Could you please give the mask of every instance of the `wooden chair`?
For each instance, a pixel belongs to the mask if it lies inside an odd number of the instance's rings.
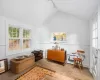
[[[79,67],[80,70],[81,68],[82,70],[83,66],[82,62],[84,59],[82,59],[82,55],[86,52],[82,50],[77,50],[77,54],[80,56],[76,58],[74,58],[74,67],[77,66],[75,67]],[[85,56],[83,57],[85,58]]]
[[[80,58],[74,58],[74,67],[79,67],[79,69],[82,69],[83,67],[82,63],[82,59]]]

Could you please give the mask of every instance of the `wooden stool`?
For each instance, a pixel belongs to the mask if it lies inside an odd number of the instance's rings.
[[[82,63],[82,59],[80,58],[74,58],[74,67],[77,66],[75,67],[79,67],[79,69],[82,69],[83,67]]]

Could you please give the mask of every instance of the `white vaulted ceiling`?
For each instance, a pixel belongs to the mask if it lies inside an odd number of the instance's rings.
[[[56,10],[53,6],[52,3],[47,0],[0,0],[0,5],[1,3],[0,8],[0,13],[1,11],[0,15],[6,16],[6,17],[10,18],[14,18],[16,20],[26,23],[34,25],[39,25],[43,24],[43,23],[48,17],[54,13],[55,13],[55,9]]]
[[[85,19],[89,19],[92,15],[94,12],[95,10],[96,12],[98,1],[99,0],[53,0],[55,4],[58,9],[64,12],[69,13],[75,16]]]
[[[84,19],[89,19],[95,10],[97,6],[97,0],[53,0],[53,1],[56,6],[56,7],[55,9],[52,3],[52,1],[48,0],[0,0],[0,15],[1,15],[12,18],[16,19],[20,21],[22,21],[26,23],[33,24],[43,24],[47,18],[56,12],[56,9],[63,12],[68,13],[77,17]]]

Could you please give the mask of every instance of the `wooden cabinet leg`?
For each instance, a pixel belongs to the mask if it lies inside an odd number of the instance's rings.
[[[64,67],[66,63],[64,61],[63,65]]]

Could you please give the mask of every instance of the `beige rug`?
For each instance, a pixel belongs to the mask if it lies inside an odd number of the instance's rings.
[[[18,78],[15,80],[43,80],[41,79],[46,80],[44,79],[47,75],[51,77],[52,77],[56,80],[74,80],[76,79],[72,79],[68,77],[62,76],[64,75],[59,74],[52,70],[44,68],[39,66],[35,66],[35,67],[26,73],[22,75]]]

